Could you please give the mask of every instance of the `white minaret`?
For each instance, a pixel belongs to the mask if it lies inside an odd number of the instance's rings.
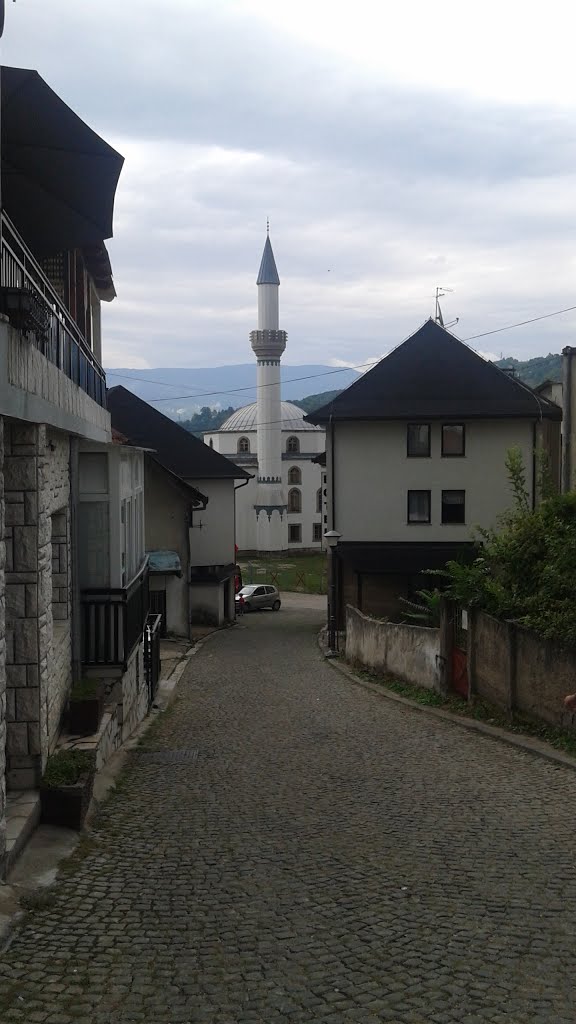
[[[250,333],[250,342],[257,359],[257,447],[258,453],[257,498],[255,506],[257,521],[257,549],[264,551],[278,551],[287,549],[287,528],[286,501],[282,480],[282,455],[280,358],[286,347],[286,332],[279,330],[279,287],[280,283],[268,231],[257,280],[258,294],[258,329]]]

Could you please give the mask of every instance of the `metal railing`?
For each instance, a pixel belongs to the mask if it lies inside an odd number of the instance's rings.
[[[141,643],[149,611],[149,567],[147,558],[138,573],[127,588],[112,588],[84,589],[81,595],[82,617],[82,663],[88,666],[122,667],[125,671],[130,656],[137,644]]]
[[[150,613],[147,618],[144,633],[144,663],[148,694],[148,707],[152,705],[157,691],[161,669],[161,651],[160,647],[162,616],[158,614]]]
[[[102,407],[106,407],[106,384],[104,371],[96,359],[81,331],[4,211],[1,216],[1,249],[0,284],[3,289],[17,289],[32,293],[36,301],[35,305],[41,312],[41,317],[35,317],[36,323],[25,332],[44,356],[67,375],[72,381]]]

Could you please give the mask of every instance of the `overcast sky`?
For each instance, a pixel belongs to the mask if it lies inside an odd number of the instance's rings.
[[[576,85],[573,32],[566,0],[548,0],[545,9],[530,0],[444,0],[353,0],[19,0],[8,3],[2,63],[35,68],[68,104],[127,158],[116,198],[115,237],[109,243],[118,297],[105,311],[105,365],[119,367],[204,366],[251,361],[248,332],[256,326],[256,278],[268,217],[281,281],[281,326],[289,332],[286,363],[360,364],[391,349],[432,313],[436,285],[454,289],[444,300],[445,319],[461,318],[455,332],[463,338],[576,304]],[[576,312],[473,342],[483,352],[530,357],[576,343]]]

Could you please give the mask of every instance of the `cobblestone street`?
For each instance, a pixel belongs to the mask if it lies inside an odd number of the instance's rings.
[[[395,703],[352,684],[322,660],[315,641],[324,608],[318,599],[287,597],[282,611],[247,614],[239,625],[210,639],[181,681],[177,699],[148,735],[144,746],[156,751],[187,752],[164,764],[133,755],[119,787],[55,886],[31,911],[0,960],[0,1021],[28,1024],[196,1024],[321,1024],[433,1024],[557,1024],[576,1020],[576,920],[575,773]]]

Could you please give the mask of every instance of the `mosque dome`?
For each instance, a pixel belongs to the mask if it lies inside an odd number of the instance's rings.
[[[226,419],[219,429],[220,432],[249,432],[257,430],[257,420],[258,406],[256,402],[238,409]],[[281,409],[282,431],[292,432],[311,431],[319,431],[323,428],[304,421],[305,412],[297,406],[289,402],[281,402]]]

